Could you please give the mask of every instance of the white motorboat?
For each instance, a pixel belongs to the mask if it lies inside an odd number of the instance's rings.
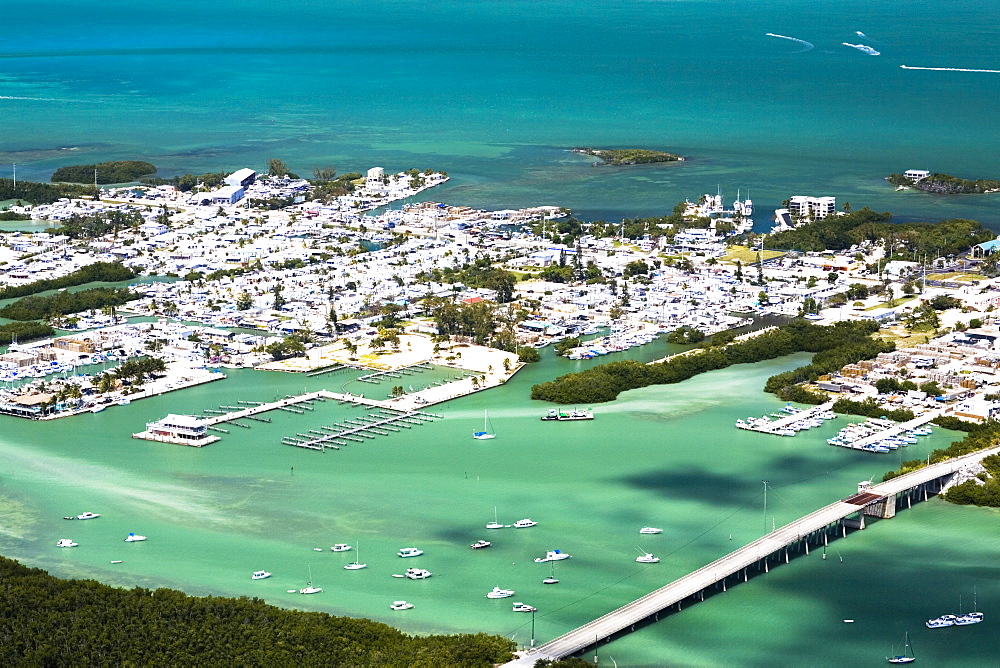
[[[479,540],[469,546],[473,549],[481,549],[486,548],[491,546],[491,542],[484,540]]]
[[[337,544],[329,548],[335,552],[339,552],[350,551],[352,548],[352,546],[345,544]]]
[[[661,560],[650,553],[644,553],[644,554],[636,558],[636,562],[652,564],[653,563],[657,563]]]
[[[497,586],[491,591],[486,595],[487,598],[496,599],[504,598],[513,596],[516,592],[514,590],[510,590],[502,589]]]
[[[550,550],[552,551],[547,551],[545,557],[541,558],[535,558],[534,563],[542,563],[552,561],[557,561],[571,558],[571,555],[563,553],[559,550]]]
[[[527,518],[516,521],[513,525],[514,528],[526,528],[535,526],[539,523],[528,518]]]
[[[425,552],[417,548],[410,547],[408,548],[401,548],[397,553],[398,556],[403,558],[420,556]]]
[[[391,609],[397,611],[411,609],[415,606],[414,605],[405,601],[394,601],[390,606]]]
[[[534,612],[538,609],[522,602],[514,602],[512,608],[514,612]]]
[[[78,543],[74,542],[70,539],[63,538],[65,539],[59,539],[55,547],[74,547],[78,546]]]
[[[251,577],[252,580],[260,580],[268,578],[272,576],[272,573],[265,571],[261,570],[253,573]]]
[[[663,528],[648,527],[644,527],[639,530],[639,534],[659,534],[663,532]]]
[[[89,511],[81,514],[77,516],[77,520],[83,520],[94,519],[100,517],[100,515]]]
[[[956,615],[948,614],[932,619],[928,620],[924,623],[930,629],[947,627],[955,625]]]
[[[98,413],[103,411],[107,408],[107,404],[98,404],[91,407],[90,412],[93,413]]]
[[[129,533],[124,542],[138,542],[147,540],[147,537],[133,533]]]
[[[410,568],[405,571],[404,576],[409,579],[413,580],[426,579],[432,576],[431,572],[425,569],[415,568]]]
[[[319,593],[324,590],[320,587],[313,586],[312,582],[308,582],[306,587],[299,589],[299,594],[312,594]]]

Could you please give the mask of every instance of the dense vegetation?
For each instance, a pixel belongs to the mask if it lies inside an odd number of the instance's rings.
[[[16,341],[21,343],[44,338],[54,335],[55,331],[51,326],[46,324],[27,321],[29,322],[17,322],[0,325],[0,345],[5,345]]]
[[[452,284],[459,283],[471,288],[483,288],[497,292],[495,301],[499,303],[507,303],[513,300],[514,289],[517,279],[515,275],[508,271],[494,267],[492,258],[482,255],[470,262],[458,267],[452,267],[434,268],[428,271],[418,272],[415,277],[417,281],[429,281]]]
[[[171,185],[181,191],[186,192],[190,191],[200,184],[210,188],[213,188],[222,184],[228,173],[224,171],[214,173],[209,173],[198,175],[189,174],[177,175],[167,178],[148,177],[142,179],[142,183],[150,185]]]
[[[158,169],[149,162],[139,161],[111,161],[94,164],[60,167],[52,174],[51,181],[56,182],[87,183],[108,184],[127,183],[155,173]]]
[[[61,198],[77,198],[92,197],[96,194],[93,186],[87,186],[71,184],[50,184],[18,180],[16,186],[12,179],[0,178],[0,200],[6,200],[11,199],[34,205],[52,203]]]
[[[833,406],[833,411],[837,413],[856,415],[875,418],[883,418],[899,422],[903,422],[911,420],[915,417],[912,411],[905,409],[891,409],[878,403],[875,399],[869,398],[859,402],[843,398],[836,401]]]
[[[996,236],[977,221],[958,219],[947,220],[936,223],[891,223],[891,214],[887,212],[877,213],[866,207],[845,215],[835,215],[769,236],[767,243],[769,247],[805,251],[844,250],[866,241],[891,241],[899,259],[912,259],[911,253],[924,254],[937,254],[932,257],[958,254],[976,244],[991,240]]]
[[[164,666],[480,666],[487,667],[510,660],[515,643],[505,638],[480,634],[409,636],[385,624],[368,620],[336,617],[323,613],[285,610],[269,605],[256,598],[191,597],[171,589],[118,589],[90,580],[60,580],[39,569],[25,567],[12,559],[0,559],[0,666],[127,665]]]
[[[21,299],[0,309],[0,317],[23,321],[42,319],[90,310],[95,310],[122,305],[142,296],[127,289],[95,288],[78,292],[60,292],[47,296],[32,295]]]
[[[992,420],[977,424],[966,422],[950,416],[939,416],[933,422],[949,429],[967,431],[966,436],[960,441],[953,442],[948,448],[934,450],[927,459],[916,459],[903,462],[897,471],[890,471],[883,476],[884,481],[922,468],[928,464],[932,464],[995,446],[1000,442],[1000,423]],[[992,455],[982,461],[988,475],[980,476],[981,485],[972,480],[956,485],[945,493],[944,498],[952,503],[1000,507],[1000,457]]]
[[[628,165],[683,161],[683,157],[666,152],[643,149],[596,149],[584,147],[573,149],[574,152],[590,155],[600,158],[605,164],[616,165]]]
[[[58,227],[47,229],[50,233],[65,235],[73,239],[85,240],[98,238],[107,234],[117,235],[119,231],[133,230],[143,224],[143,218],[139,212],[134,210],[125,211],[113,210],[108,212],[89,215],[72,214],[69,218],[62,221]],[[162,215],[161,220],[166,218],[166,215]]]
[[[951,194],[984,193],[1000,191],[1000,181],[996,180],[984,179],[969,180],[940,173],[933,173],[928,176],[916,182],[901,174],[893,174],[886,178],[891,184],[910,187],[928,192]]]
[[[0,289],[0,299],[16,298],[39,293],[49,290],[60,289],[84,284],[95,281],[110,282],[129,280],[136,276],[136,272],[124,266],[119,262],[98,262],[86,266],[76,271],[61,277],[52,279],[43,279],[19,286],[6,286]]]
[[[873,322],[841,322],[831,326],[819,326],[803,321],[796,321],[778,329],[741,342],[697,351],[672,357],[663,362],[649,365],[629,360],[600,365],[580,372],[569,374],[532,387],[531,398],[558,403],[598,403],[615,399],[620,392],[656,384],[669,384],[682,381],[704,372],[728,367],[734,364],[755,362],[803,351],[827,354],[816,368],[812,365],[773,377],[768,381],[773,391],[808,378],[814,373],[855,354],[877,354],[882,344],[874,342],[869,346],[869,335],[878,328]]]
[[[31,218],[30,214],[19,213],[14,211],[5,210],[0,212],[0,221],[17,221],[30,220]]]

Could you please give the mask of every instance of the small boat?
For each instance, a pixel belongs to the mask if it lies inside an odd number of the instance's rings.
[[[494,513],[494,521],[487,523],[486,528],[489,529],[501,529],[506,527],[503,524],[498,522],[497,515],[497,510],[495,506]]]
[[[90,410],[91,413],[98,413],[103,411],[107,408],[107,404],[97,404],[99,405],[94,405]]]
[[[955,620],[958,618],[954,615],[949,614],[928,620],[925,623],[926,627],[931,629],[949,627],[955,625]]]
[[[313,548],[313,551],[320,552],[324,551],[323,550],[323,548],[315,547],[317,548]]]
[[[311,567],[308,567],[309,575],[309,580],[304,588],[298,590],[298,593],[303,594],[312,594],[319,593],[323,591],[321,587],[314,586],[311,577]]]
[[[491,546],[491,542],[484,540],[479,540],[469,546],[473,549],[481,549],[486,548]]]
[[[485,596],[488,598],[497,599],[510,597],[515,594],[515,590],[508,590],[502,589],[497,586]]]
[[[129,533],[124,542],[138,542],[147,540],[147,537],[133,533]]]
[[[352,546],[345,544],[337,544],[329,548],[335,552],[339,552],[350,551],[352,548]]]
[[[405,601],[394,601],[390,606],[391,609],[397,611],[411,609],[415,606],[414,605]]]
[[[409,547],[411,548],[401,548],[397,553],[398,556],[403,558],[420,556],[425,552],[417,548]]]
[[[75,518],[79,520],[83,520],[94,519],[100,517],[100,514],[93,513],[88,511],[81,514]]]
[[[114,564],[118,564],[122,563],[122,560],[113,560],[109,563]]]
[[[534,612],[538,609],[522,602],[514,602],[512,608],[514,612]]]
[[[529,518],[525,518],[517,521],[512,525],[515,528],[526,528],[535,526],[539,523],[533,521]]]
[[[657,563],[661,560],[650,553],[645,553],[640,556],[636,558],[636,562],[650,564]]]
[[[426,579],[432,576],[431,572],[425,569],[415,568],[410,568],[405,571],[404,576],[405,577],[412,580]]]
[[[644,527],[639,530],[639,534],[659,534],[663,532],[663,528],[648,527]]]
[[[534,563],[541,563],[553,561],[557,561],[571,558],[571,555],[563,553],[559,550],[547,551],[543,558],[535,558]]]
[[[560,581],[554,577],[554,562],[550,562],[550,575],[541,582],[544,584],[555,584]]]
[[[496,434],[491,432],[489,428],[489,420],[486,412],[484,409],[484,427],[482,431],[477,431],[473,433],[473,437],[478,440],[486,440],[495,438]]]
[[[75,547],[79,544],[69,539],[64,539],[59,539],[55,547],[62,547],[60,548],[69,547]]]
[[[252,580],[260,580],[268,578],[272,576],[272,573],[265,571],[261,570],[253,573],[251,577]]]
[[[983,612],[969,612],[971,613],[962,614],[957,616],[954,621],[954,625],[966,625],[979,623],[983,621],[984,617]]]
[[[900,655],[895,655],[887,658],[887,662],[893,664],[905,664],[914,662],[915,658],[912,654],[908,638],[908,633],[906,633],[905,638],[904,652]]]
[[[360,546],[355,556],[355,561],[344,566],[344,570],[360,570],[366,568],[368,564],[363,564],[359,562]]]

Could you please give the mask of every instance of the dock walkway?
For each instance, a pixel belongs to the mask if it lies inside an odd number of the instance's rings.
[[[928,423],[945,412],[944,409],[934,409],[926,412],[906,422],[900,423],[861,439],[845,443],[838,446],[852,449],[861,450],[870,445],[901,434]]]
[[[811,418],[818,414],[826,412],[831,410],[835,402],[833,399],[829,401],[812,407],[769,422],[759,422],[753,425],[748,424],[744,426],[737,427],[747,430],[776,435],[787,435],[786,431],[789,425],[799,421]]]
[[[741,581],[746,579],[746,569],[763,560],[767,569],[767,558],[784,550],[787,558],[787,548],[805,539],[807,553],[809,536],[830,526],[843,523],[850,514],[861,513],[871,504],[892,502],[894,515],[895,496],[954,473],[964,466],[1000,452],[1000,446],[944,461],[870,487],[867,491],[828,505],[804,516],[671,583],[523,654],[504,666],[531,667],[539,659],[558,659],[577,653],[664,611],[699,593],[703,596],[706,589],[744,571]]]

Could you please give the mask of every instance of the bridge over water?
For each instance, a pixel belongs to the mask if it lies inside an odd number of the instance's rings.
[[[703,600],[709,588],[717,587],[724,591],[729,584],[748,580],[751,567],[766,573],[772,565],[789,562],[789,549],[801,548],[807,555],[811,546],[826,545],[831,534],[846,535],[848,528],[865,529],[865,516],[889,518],[894,516],[898,505],[908,508],[916,496],[918,501],[940,491],[945,481],[961,468],[992,454],[1000,453],[1000,446],[965,456],[944,461],[876,485],[860,488],[857,494],[824,507],[779,528],[723,557],[605,615],[524,653],[506,666],[531,666],[539,659],[557,659],[581,652],[617,634],[627,633],[646,620],[657,619],[660,613],[675,608],[679,611],[686,600],[692,603]]]

